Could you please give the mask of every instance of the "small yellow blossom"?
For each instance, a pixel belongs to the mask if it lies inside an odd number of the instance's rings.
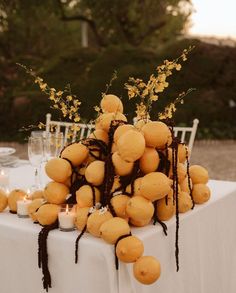
[[[166,78],[166,75],[165,74],[161,74],[158,76],[158,80],[160,83],[165,82]]]
[[[39,85],[41,90],[43,91],[47,88],[47,84],[45,83],[40,83]]]
[[[74,120],[75,122],[79,122],[80,121],[80,117],[75,117]]]
[[[173,114],[176,110],[176,107],[174,103],[170,103],[165,109],[163,113],[159,113],[158,118],[161,120],[167,119],[167,118],[171,119],[173,115]]]
[[[94,109],[96,112],[100,112],[101,110],[102,109],[98,106],[95,106]]]
[[[137,86],[132,86],[128,84],[125,84],[125,87],[128,91],[128,95],[129,99],[131,99],[139,95],[140,94],[139,90]]]
[[[152,95],[150,98],[151,101],[157,101],[158,100],[158,96],[156,95]]]
[[[66,96],[66,98],[67,101],[72,101],[73,99],[74,98],[70,95]]]
[[[35,79],[35,83],[42,83],[43,81],[43,79],[39,77],[36,77]]]
[[[176,70],[179,71],[180,71],[182,67],[181,64],[177,64],[176,66]]]
[[[140,88],[143,88],[147,85],[143,82],[140,82],[139,85]]]
[[[138,120],[143,119],[148,119],[150,118],[148,112],[148,110],[145,104],[141,102],[140,104],[136,104],[136,112],[135,110]]]
[[[73,101],[74,106],[76,107],[82,104],[81,103],[79,100],[75,99]]]
[[[165,88],[164,83],[158,83],[155,87],[155,91],[156,93],[160,93],[163,92]]]
[[[56,95],[52,94],[49,96],[49,99],[55,102],[56,100],[55,96]]]
[[[63,91],[59,91],[55,94],[58,96],[62,96],[63,95]]]
[[[47,126],[43,123],[41,121],[38,125],[38,128],[41,129],[45,128]]]
[[[57,126],[55,125],[50,125],[50,132],[54,132],[55,131]]]
[[[148,88],[144,89],[144,91],[142,93],[142,97],[144,97],[148,95],[149,93]]]

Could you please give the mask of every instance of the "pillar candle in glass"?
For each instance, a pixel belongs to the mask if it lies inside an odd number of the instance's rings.
[[[60,211],[58,216],[59,224],[59,229],[62,231],[71,231],[75,229],[75,212],[73,208],[73,205],[70,205],[66,204],[68,205],[62,205],[61,207],[61,211]]]
[[[21,200],[18,200],[17,203],[17,213],[18,217],[22,218],[26,218],[29,217],[28,212],[28,207],[32,201],[32,200],[27,199],[27,197],[25,197]]]
[[[7,170],[1,169],[0,172],[0,186],[3,187],[7,187],[9,184],[9,176],[8,172],[5,171]]]
[[[8,198],[10,191],[10,189],[8,187],[5,187],[4,190]]]

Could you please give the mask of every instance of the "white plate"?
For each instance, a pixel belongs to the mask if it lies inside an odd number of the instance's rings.
[[[4,167],[10,167],[16,164],[19,160],[19,158],[15,156],[6,156],[1,158],[0,159],[0,165]]]
[[[16,152],[17,151],[13,148],[7,147],[0,147],[0,157],[7,156],[8,156]]]

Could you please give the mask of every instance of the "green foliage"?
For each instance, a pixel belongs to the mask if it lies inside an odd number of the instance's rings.
[[[3,0],[0,6],[0,10],[3,10],[6,15],[5,21],[0,21],[0,51],[5,59],[13,60],[21,58],[28,62],[29,60],[35,64],[40,64],[46,59],[63,51],[68,50],[68,43],[70,49],[77,48],[80,46],[80,23],[66,23],[61,21],[59,11],[55,0],[48,0],[45,6],[45,1],[37,0]]]
[[[50,85],[58,89],[62,88],[70,81],[72,89],[80,98],[82,102],[81,111],[81,116],[85,121],[95,117],[94,106],[99,104],[101,94],[105,89],[105,85],[109,81],[115,68],[118,72],[118,79],[114,82],[110,92],[122,97],[127,116],[130,120],[134,117],[135,103],[128,100],[124,84],[130,76],[139,77],[147,80],[158,64],[166,57],[170,59],[175,57],[190,44],[195,44],[196,48],[180,72],[169,78],[170,86],[168,91],[161,95],[159,100],[153,108],[152,117],[157,119],[157,113],[162,110],[169,101],[175,99],[179,93],[191,87],[198,89],[186,97],[184,105],[179,105],[176,115],[176,124],[191,125],[193,119],[197,117],[200,121],[198,133],[198,138],[236,138],[235,116],[236,108],[229,108],[229,99],[235,100],[236,87],[234,63],[236,59],[235,49],[227,47],[222,48],[192,40],[183,40],[158,53],[145,49],[135,49],[131,47],[110,47],[101,52],[82,49],[51,61],[41,74]],[[18,129],[23,126],[35,124],[39,121],[45,122],[45,113],[52,111],[47,96],[43,96],[31,79],[21,70],[21,69],[14,67],[14,71],[18,73],[17,79],[11,83],[11,88],[15,89],[13,98],[9,93],[4,100],[4,108],[1,107],[0,120],[1,139],[14,139],[20,136]],[[23,97],[26,101],[16,105],[16,97]],[[55,118],[58,112],[53,112]]]
[[[143,45],[148,46],[166,43],[168,39],[175,37],[181,33],[186,27],[190,15],[192,11],[191,0],[142,0],[112,0],[84,0],[78,1],[70,0],[61,5],[67,20],[86,19],[93,33],[98,44],[102,46],[125,43],[136,46]],[[70,8],[73,2],[73,9]]]
[[[188,24],[188,18],[191,11],[191,5],[183,10],[183,6],[192,1],[166,0],[157,1],[151,0],[140,1],[118,0],[111,1],[105,0],[91,0],[71,1],[49,0],[45,1],[35,0],[2,0],[0,4],[0,124],[0,140],[23,140],[27,133],[18,131],[21,127],[44,122],[46,113],[51,111],[54,118],[59,118],[58,113],[50,108],[50,101],[39,90],[32,79],[24,73],[22,69],[16,66],[16,62],[22,63],[36,70],[50,86],[62,90],[66,84],[70,83],[73,91],[79,96],[82,102],[81,109],[81,115],[84,121],[95,117],[94,106],[98,104],[106,84],[110,79],[114,70],[118,70],[118,78],[114,83],[110,91],[122,98],[129,121],[134,117],[135,103],[128,100],[124,84],[130,76],[142,78],[148,80],[155,67],[165,59],[171,60],[180,54],[184,48],[195,44],[196,48],[191,55],[181,71],[169,79],[170,86],[167,92],[160,96],[160,100],[155,104],[152,110],[152,117],[157,119],[157,113],[163,110],[165,105],[176,98],[179,93],[193,87],[198,90],[186,97],[184,105],[180,105],[176,113],[176,123],[184,125],[191,125],[193,119],[197,117],[200,121],[198,133],[198,138],[236,138],[236,128],[235,123],[236,107],[230,107],[230,100],[235,102],[236,82],[235,66],[236,60],[236,48],[220,47],[199,42],[195,40],[188,40],[176,41],[176,37]],[[80,48],[80,22],[82,18],[90,25],[90,48]],[[96,33],[101,42],[95,41]]]

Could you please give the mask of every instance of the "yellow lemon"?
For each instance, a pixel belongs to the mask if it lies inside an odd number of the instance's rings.
[[[116,247],[116,254],[119,260],[126,263],[131,263],[137,261],[142,255],[144,251],[144,247],[143,243],[140,239],[135,236],[129,236],[124,238],[119,241]]]
[[[135,277],[140,283],[148,285],[154,283],[160,276],[161,272],[161,268],[160,264],[158,260],[151,256],[142,256],[134,263],[133,268],[133,272]]]

